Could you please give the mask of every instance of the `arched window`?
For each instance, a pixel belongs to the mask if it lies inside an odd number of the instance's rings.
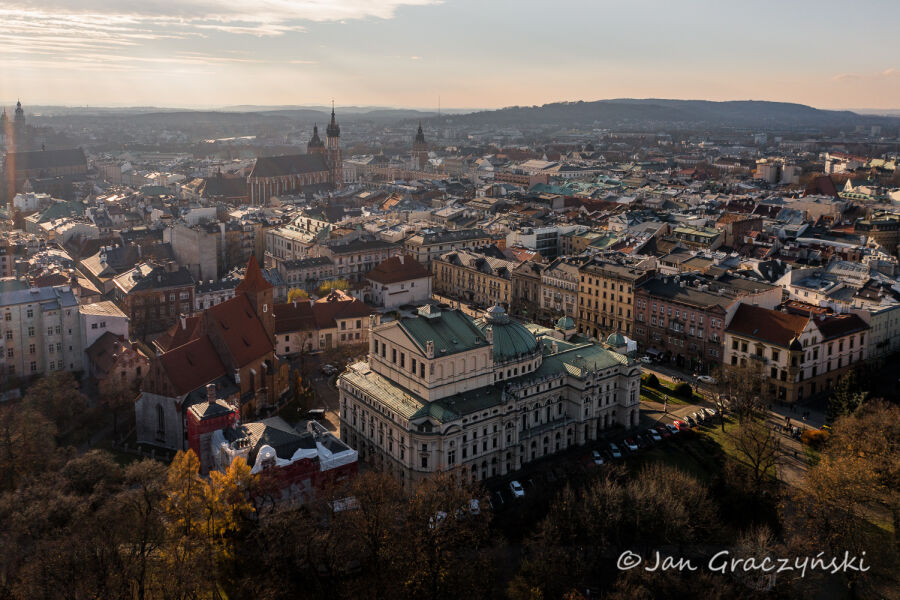
[[[157,438],[161,440],[165,438],[165,417],[164,410],[161,404],[156,406],[157,420]]]

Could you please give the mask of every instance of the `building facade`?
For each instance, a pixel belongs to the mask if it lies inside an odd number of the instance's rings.
[[[512,298],[512,289],[511,276],[518,263],[473,252],[460,250],[446,253],[433,261],[432,270],[435,275],[434,286],[436,292],[483,306],[498,304],[508,308]]]
[[[0,373],[5,377],[34,377],[58,371],[81,371],[83,364],[79,309],[77,298],[68,286],[54,286],[0,292],[0,313],[3,319],[2,323],[4,346]]]
[[[411,483],[438,471],[450,470],[474,481],[509,473],[534,460],[592,440],[607,427],[638,424],[640,367],[623,355],[593,343],[553,336],[554,331],[534,326],[529,328],[511,319],[501,307],[494,306],[476,321],[457,310],[439,311],[430,306],[421,308],[417,317],[403,318],[372,329],[368,360],[353,364],[339,377],[341,438],[359,451],[361,458]]]
[[[831,315],[822,313],[797,314],[747,305],[740,305],[725,332],[725,368],[746,366],[752,361],[756,362],[765,380],[765,391],[773,398],[788,402],[795,402],[829,390],[848,370],[865,359],[869,326],[856,314]]]
[[[614,262],[598,258],[583,265],[580,270],[580,278],[578,294],[578,312],[576,323],[579,333],[598,339],[605,339],[609,334],[618,332],[631,337],[634,318],[634,292],[637,285],[650,277],[652,271],[631,264]]]

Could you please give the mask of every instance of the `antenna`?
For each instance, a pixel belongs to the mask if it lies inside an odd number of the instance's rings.
[[[438,115],[439,119],[441,115],[441,109],[440,98],[440,94],[438,97]]]

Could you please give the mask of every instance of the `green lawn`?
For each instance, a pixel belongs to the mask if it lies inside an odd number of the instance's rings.
[[[662,390],[642,385],[641,390],[641,398],[644,400],[649,400],[654,402],[663,403],[665,402],[665,395],[668,395],[668,400],[670,404],[686,405],[690,403],[682,398],[675,395],[671,388],[665,387]]]

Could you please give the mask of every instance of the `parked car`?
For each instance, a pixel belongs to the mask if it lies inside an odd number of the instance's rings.
[[[633,438],[626,438],[623,443],[628,449],[630,451],[634,452],[638,450],[639,448],[637,444]]]
[[[614,459],[618,459],[622,458],[622,454],[618,446],[614,443],[609,443],[609,450],[611,454]]]
[[[678,429],[678,431],[686,430],[689,429],[689,424],[682,420],[674,420],[672,425]]]
[[[480,503],[478,499],[472,498],[469,502],[469,513],[473,515],[480,515]]]
[[[662,438],[660,434],[657,430],[650,428],[652,429],[648,429],[648,433],[647,434],[650,439],[654,442],[658,442],[662,440]]]
[[[328,376],[329,376],[337,372],[337,368],[333,365],[329,364],[324,364],[326,365],[322,365],[321,369],[320,369],[322,373]]]
[[[698,424],[697,423],[693,418],[692,416],[688,415],[687,415],[682,419],[684,420],[691,426],[689,427],[694,427]]]
[[[656,430],[662,438],[671,437],[672,433],[666,425],[661,425],[657,427],[656,426]]]
[[[525,491],[523,487],[517,480],[512,480],[509,485],[509,488],[514,498],[523,498],[525,495]]]
[[[715,378],[708,375],[701,375],[697,377],[698,381],[705,384],[714,385],[718,382]]]
[[[677,434],[679,432],[679,428],[676,425],[672,424],[666,424],[665,426],[671,435]]]
[[[707,416],[711,418],[716,416],[717,412],[715,408],[708,408],[708,407],[703,409]]]
[[[604,460],[598,450],[593,450],[592,452],[592,456],[593,464],[598,466],[604,464]]]
[[[644,356],[640,357],[639,361],[645,364],[650,364],[652,363],[652,359],[648,356]]]

